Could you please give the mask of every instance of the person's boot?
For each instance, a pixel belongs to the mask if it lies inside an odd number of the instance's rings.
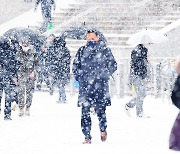
[[[30,116],[30,107],[26,107],[25,115],[28,116]]]
[[[5,115],[4,118],[5,121],[12,120],[10,115]]]
[[[24,107],[20,107],[19,109],[20,113],[19,111],[19,117],[25,116],[24,115]]]
[[[105,131],[103,132],[101,132],[101,141],[104,142],[106,141],[107,137],[107,132]]]
[[[37,84],[36,87],[39,92],[41,89],[41,85],[39,84]]]
[[[128,117],[129,116],[130,117],[131,116],[130,113],[130,108],[126,103],[125,106],[125,111]]]
[[[91,144],[91,139],[88,139],[86,137],[83,143],[84,144]]]

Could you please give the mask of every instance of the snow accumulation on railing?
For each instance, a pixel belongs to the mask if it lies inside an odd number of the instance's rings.
[[[164,34],[165,34],[176,28],[180,26],[180,19],[177,20],[170,24],[158,31],[160,32]]]

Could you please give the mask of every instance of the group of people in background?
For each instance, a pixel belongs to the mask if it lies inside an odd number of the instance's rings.
[[[51,95],[52,95],[55,87],[58,87],[59,91],[59,97],[57,101],[59,103],[66,103],[65,85],[69,82],[70,78],[70,62],[71,58],[70,55],[70,51],[66,48],[66,44],[64,40],[59,37],[55,37],[55,35],[49,35],[41,47],[41,51],[39,54],[36,50],[33,44],[27,39],[21,39],[23,40],[18,42],[11,40],[9,40],[2,36],[0,39],[0,102],[2,98],[3,90],[5,91],[5,96],[4,120],[11,120],[11,108],[12,102],[16,102],[19,107],[19,116],[21,117],[25,115],[30,116],[30,108],[32,103],[33,95],[35,88],[35,84],[40,91],[42,82],[45,81],[49,90]]]

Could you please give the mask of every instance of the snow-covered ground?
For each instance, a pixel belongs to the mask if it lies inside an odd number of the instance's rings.
[[[98,125],[98,121],[96,116],[92,115],[92,145],[86,145],[82,144],[84,137],[82,134],[80,125],[81,109],[77,107],[77,93],[74,97],[68,95],[67,104],[57,104],[56,102],[58,95],[56,92],[52,97],[46,92],[35,92],[33,102],[31,109],[31,117],[18,117],[18,110],[12,112],[12,121],[3,121],[3,111],[0,116],[0,154],[10,154],[14,153],[19,154],[70,154],[74,153],[83,154],[97,153],[102,154],[164,154],[178,153],[168,149],[168,141],[171,128],[178,112],[178,110],[166,99],[156,99],[151,96],[147,96],[144,103],[144,107],[146,114],[152,116],[148,119],[140,119],[135,117],[133,109],[132,113],[132,117],[127,117],[127,116],[124,110],[124,105],[131,97],[125,97],[124,99],[114,98],[112,100],[112,106],[107,108],[107,114],[108,126],[107,130],[108,134],[108,140],[103,144],[100,139],[100,135]],[[3,103],[2,108],[3,110],[4,104]]]

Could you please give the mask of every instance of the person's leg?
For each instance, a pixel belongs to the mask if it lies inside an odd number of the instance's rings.
[[[95,111],[97,115],[99,122],[99,127],[101,132],[102,132],[106,131],[107,125],[106,112],[105,114],[106,108],[107,107],[99,107],[98,110],[95,106]]]
[[[24,111],[25,101],[25,81],[24,83],[23,79],[19,79],[18,82],[18,88],[17,95],[19,108],[20,112],[19,115],[20,117],[24,115]]]
[[[66,103],[66,94],[64,85],[60,84],[59,85],[59,102]]]
[[[43,81],[43,73],[42,73],[42,70],[38,71],[38,79],[37,79],[37,84],[36,87],[38,90],[41,90],[41,86]],[[42,69],[42,68],[41,68]]]
[[[43,7],[45,8],[41,9],[42,11],[43,21],[42,25],[39,30],[40,30],[41,33],[44,33],[48,28],[48,26],[51,20],[51,17],[50,12],[48,7]]]
[[[135,89],[137,97],[136,106],[136,112],[137,116],[142,116],[143,112],[143,103],[144,99],[146,96],[146,87],[145,80],[140,78],[137,78],[135,84]]]
[[[12,92],[13,87],[11,86],[10,82],[6,82],[5,87],[4,85],[5,97],[5,101],[4,116],[4,120],[12,120],[11,117],[11,104],[13,100],[13,95],[12,97],[13,93],[13,90]]]
[[[90,111],[90,107],[88,106],[89,107],[83,106],[82,107],[81,122],[81,128],[83,133],[85,137],[85,139],[90,140],[92,139],[90,138],[92,138],[90,134],[91,130],[91,122]]]
[[[3,79],[0,79],[0,112],[1,110],[1,102],[3,94]]]
[[[30,79],[28,81],[27,79],[26,86],[26,115],[28,115],[29,117],[30,113],[30,109],[32,102],[34,90],[34,84],[35,86],[34,80]]]
[[[129,108],[133,108],[136,104],[137,97],[136,99],[136,97],[132,99],[126,104]]]
[[[130,108],[131,109],[136,105],[137,99],[135,96],[134,98],[130,100],[126,105],[125,103],[125,110],[127,115],[130,116],[131,116],[130,112]]]
[[[102,106],[97,108],[96,106],[95,111],[96,112],[99,122],[99,126],[101,134],[101,139],[103,142],[106,141],[107,137],[107,130],[106,132],[107,125],[106,112],[105,114],[106,108],[106,106]]]
[[[47,86],[47,88],[50,88],[50,86],[49,73],[48,74],[47,69],[44,69],[43,72],[43,77],[45,82]]]
[[[57,81],[55,77],[56,76],[53,76],[49,77],[51,78],[50,82],[49,91],[50,95],[53,95],[55,85],[58,85],[56,83]]]

